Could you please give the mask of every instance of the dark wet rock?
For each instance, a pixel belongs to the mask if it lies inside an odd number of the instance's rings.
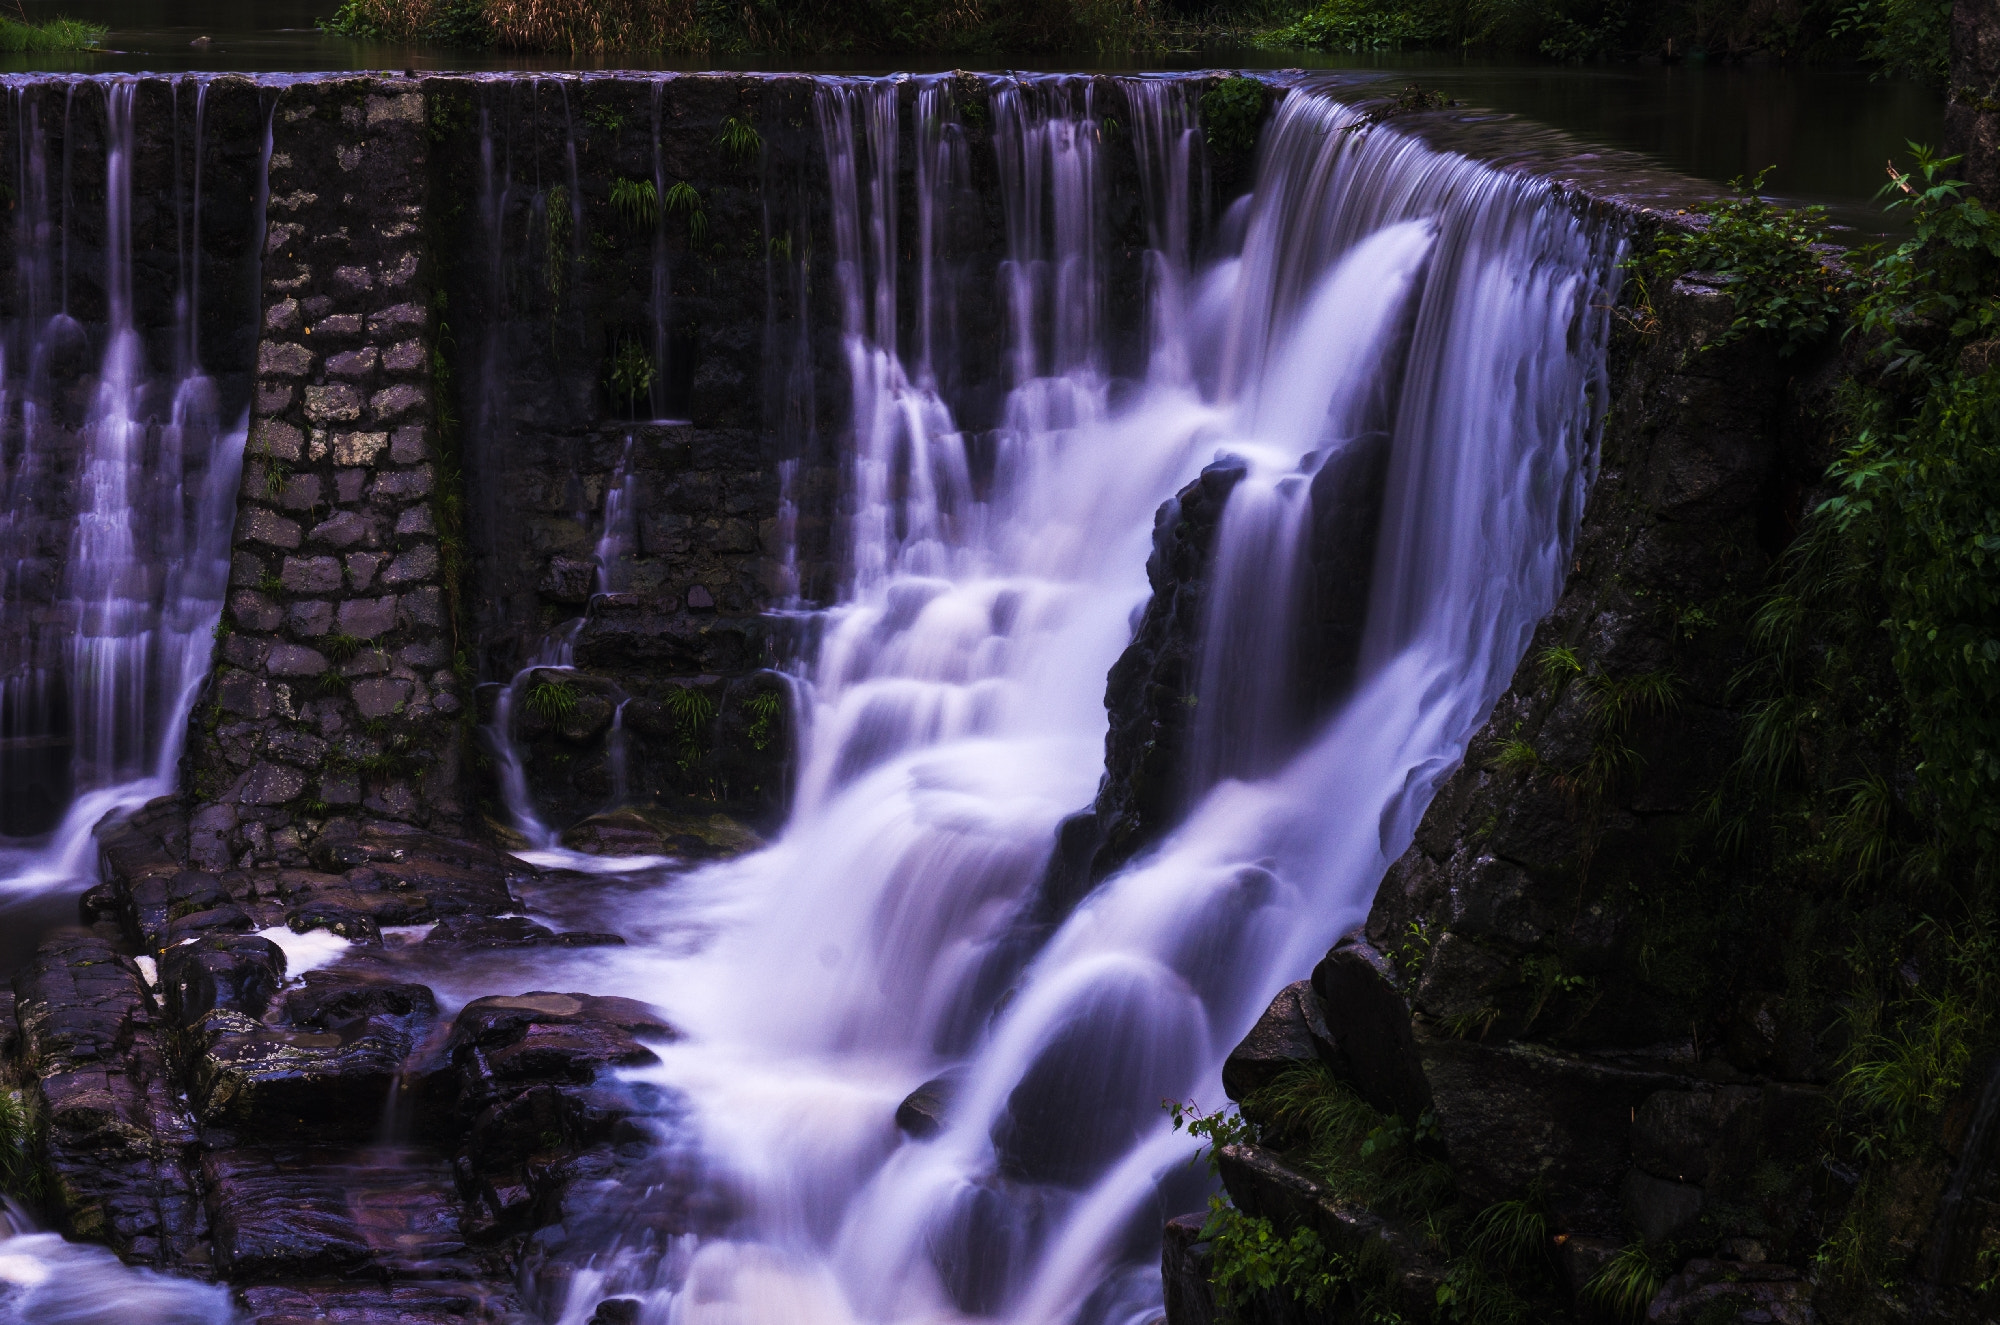
[[[213,1225],[217,1268],[229,1277],[251,1279],[340,1277],[360,1270],[369,1262],[371,1249],[349,1212],[345,1191],[335,1178],[302,1157],[286,1164],[265,1150],[211,1152],[202,1161],[203,1184]]]
[[[285,1015],[292,1024],[337,1031],[376,1017],[406,1019],[414,1023],[435,1019],[438,1009],[435,996],[428,986],[411,982],[371,979],[346,970],[318,970],[306,972],[301,986],[285,993]]]
[[[465,949],[616,946],[625,941],[617,935],[589,932],[556,932],[523,916],[500,917],[455,917],[439,922],[424,939],[424,945]]]
[[[35,1066],[34,1092],[45,1127],[51,1206],[64,1233],[106,1243],[132,1262],[177,1265],[200,1259],[207,1230],[190,1167],[196,1136],[194,1124],[178,1102],[160,1040],[159,1011],[138,966],[100,937],[83,931],[57,931],[46,938],[14,983],[22,1060]]]
[[[1795,1270],[1787,1266],[1700,1259],[1690,1261],[1668,1281],[1646,1310],[1647,1325],[1814,1325],[1813,1286]]]
[[[623,810],[590,816],[562,833],[563,845],[586,854],[615,856],[668,854],[669,849],[664,834],[644,817],[633,811]]]
[[[1327,1017],[1321,1047],[1323,1060],[1376,1110],[1414,1120],[1430,1109],[1430,1086],[1417,1066],[1410,1009],[1391,964],[1358,933],[1343,938],[1315,968],[1311,983],[1321,1009],[1339,1011]]]
[[[353,943],[368,946],[380,946],[382,939],[378,925],[373,916],[359,909],[330,900],[316,900],[294,908],[287,916],[286,923],[296,933],[307,933],[316,930],[325,930]]]
[[[162,947],[169,950],[183,943],[210,933],[246,933],[257,928],[256,921],[246,909],[232,903],[225,903],[182,916],[170,922],[162,938]]]
[[[1167,1222],[1163,1243],[1162,1271],[1166,1325],[1220,1325],[1223,1315],[1216,1303],[1210,1279],[1213,1262],[1213,1247],[1199,1238],[1208,1216],[1199,1213],[1176,1216]]]
[[[1090,871],[1092,881],[1105,877],[1167,830],[1187,801],[1183,747],[1192,721],[1192,701],[1213,539],[1229,495],[1247,472],[1247,463],[1232,456],[1209,465],[1158,511],[1147,571],[1152,592],[1130,644],[1109,672],[1105,700],[1109,715],[1104,774],[1095,807],[1096,848]]]
[[[598,1303],[587,1325],[637,1325],[643,1305],[640,1299],[628,1297],[606,1298]]]
[[[284,981],[287,962],[281,949],[271,940],[248,934],[233,935],[215,934],[168,949],[160,960],[159,973],[169,1015],[181,1027],[197,1027],[212,1011],[234,1012],[251,1019],[261,1018]]]
[[[496,1278],[482,1280],[396,1283],[334,1282],[254,1285],[238,1291],[248,1315],[248,1325],[303,1325],[307,1322],[340,1322],[344,1325],[510,1325],[522,1318],[520,1305],[512,1291]]]
[[[919,1140],[927,1140],[938,1134],[946,1126],[949,1109],[962,1084],[963,1072],[952,1071],[942,1074],[921,1084],[900,1103],[895,1114],[895,1123],[904,1133]]]
[[[535,1083],[587,1084],[606,1068],[638,1065],[658,1061],[645,1041],[670,1041],[678,1033],[652,1010],[631,999],[535,991],[521,996],[495,996],[476,1000],[459,1011],[447,1048],[465,1078],[468,1099],[476,1100]]]
[[[1318,1041],[1326,1039],[1323,1020],[1310,981],[1297,981],[1281,990],[1253,1027],[1225,1059],[1222,1072],[1223,1089],[1230,1099],[1240,1103],[1246,1096],[1272,1083],[1281,1073],[1298,1064],[1316,1061],[1319,1055]]]

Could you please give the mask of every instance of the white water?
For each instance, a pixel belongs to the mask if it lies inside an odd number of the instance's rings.
[[[15,192],[26,204],[17,259],[22,315],[0,333],[6,385],[0,419],[8,434],[8,543],[32,547],[49,493],[39,483],[53,455],[66,448],[77,455],[77,483],[59,574],[42,567],[53,591],[39,591],[19,560],[0,600],[9,669],[2,679],[10,743],[23,752],[50,751],[36,764],[9,758],[0,795],[37,794],[52,777],[71,788],[61,820],[39,836],[0,845],[0,891],[21,895],[74,884],[95,870],[94,827],[108,814],[132,809],[171,790],[192,704],[207,673],[222,603],[247,417],[224,426],[214,383],[198,360],[199,240],[206,80],[195,80],[192,131],[171,201],[180,229],[172,364],[149,365],[134,308],[132,227],[136,81],[113,79],[72,84],[22,84],[12,88],[22,132]],[[70,121],[101,114],[106,147],[103,189],[105,323],[88,329],[69,314],[70,264]],[[60,423],[54,362],[79,351],[96,355],[85,416],[73,431]],[[53,164],[43,138],[60,91],[63,152]]]
[[[648,1322],[753,1325],[1009,1320],[1023,1325],[1155,1319],[1160,1222],[1201,1202],[1161,1099],[1217,1101],[1219,1061],[1273,994],[1353,924],[1510,674],[1557,590],[1592,459],[1613,236],[1575,217],[1544,189],[1378,130],[1349,134],[1350,112],[1294,91],[1267,134],[1253,199],[1217,231],[1240,239],[1198,262],[1185,246],[1199,161],[1181,88],[1134,80],[1127,88],[1153,225],[1151,367],[1144,383],[1115,397],[1105,373],[1101,137],[1089,83],[1003,82],[991,99],[1007,221],[1011,383],[989,483],[974,484],[966,437],[928,359],[933,323],[898,311],[895,84],[827,79],[818,106],[835,210],[836,287],[854,398],[844,536],[848,583],[800,689],[802,756],[792,820],[768,850],[676,879],[627,919],[659,941],[603,955],[594,981],[658,1003],[687,1034],[647,1076],[681,1093],[710,1178],[741,1212],[721,1234],[662,1246],[643,1235],[589,1249],[560,1319],[581,1325],[601,1295],[640,1293]],[[1371,425],[1393,440],[1360,674],[1351,697],[1314,732],[1271,730],[1297,718],[1239,697],[1209,772],[1214,783],[1167,842],[1098,889],[1029,961],[1018,941],[1060,817],[1091,802],[1102,766],[1104,675],[1128,640],[1157,506],[1219,453],[1243,458],[1250,473],[1220,532],[1218,620],[1283,635],[1298,573],[1300,472]],[[963,1079],[942,1134],[926,1143],[901,1137],[891,1118],[905,1092],[948,1067]],[[920,85],[921,151],[953,141],[942,80]],[[918,171],[919,275],[931,261],[937,194]],[[1210,647],[1202,693],[1235,682],[1242,657]]]

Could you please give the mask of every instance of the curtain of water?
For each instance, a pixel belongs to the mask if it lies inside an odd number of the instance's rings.
[[[61,211],[52,212],[43,100],[53,89],[46,83],[14,88],[20,141],[15,189],[35,241],[17,243],[18,316],[0,352],[12,390],[6,402],[10,508],[3,540],[20,549],[0,600],[0,630],[12,643],[1,711],[10,748],[0,764],[0,796],[21,796],[23,771],[49,772],[50,757],[63,755],[70,796],[46,843],[10,851],[11,890],[40,888],[81,876],[92,857],[89,831],[104,815],[170,791],[190,708],[206,672],[228,572],[228,547],[247,419],[223,425],[216,388],[199,361],[201,187],[207,80],[192,81],[191,162],[179,161],[181,84],[174,84],[174,197],[177,269],[170,365],[150,366],[134,304],[133,171],[138,153],[136,80],[115,79],[63,86]],[[76,121],[101,101],[104,154],[103,324],[87,328],[68,313],[70,202],[66,185]],[[76,456],[75,502],[60,536],[45,474],[53,456]],[[87,404],[79,421],[66,425],[57,404],[68,378],[81,371]],[[254,221],[261,232],[264,203],[260,185]]]
[[[679,1093],[714,1184],[740,1214],[725,1234],[667,1250],[638,1238],[597,1246],[562,1319],[580,1325],[598,1295],[638,1292],[652,1322],[1147,1321],[1157,1312],[1160,1220],[1201,1203],[1161,1098],[1215,1099],[1218,1062],[1269,998],[1357,919],[1553,600],[1591,462],[1605,330],[1599,305],[1619,244],[1536,184],[1433,151],[1297,91],[1269,129],[1253,195],[1217,233],[1242,237],[1197,268],[1188,251],[1196,164],[1192,109],[1151,83],[1125,87],[1159,252],[1149,376],[1114,402],[1104,375],[1102,90],[1074,80],[1005,80],[989,87],[1008,243],[998,279],[1010,313],[1010,387],[988,486],[964,483],[965,439],[922,361],[936,324],[898,312],[897,168],[908,89],[894,81],[825,80],[818,105],[833,207],[838,299],[855,403],[845,455],[847,583],[801,689],[804,759],[793,819],[768,850],[678,879],[632,919],[665,939],[606,956],[610,978],[667,1009],[688,1034],[649,1075]],[[1104,675],[1127,641],[1157,506],[1219,452],[1242,459],[1250,486],[1222,529],[1210,637],[1248,622],[1283,633],[1296,596],[1302,475],[1362,434],[1387,435],[1390,457],[1360,679],[1318,731],[1213,759],[1209,787],[1168,842],[1096,892],[1024,967],[1011,955],[1060,817],[1091,800],[1101,767]],[[920,1143],[890,1121],[907,1090],[942,1073],[957,1084],[943,1133]],[[1276,740],[1289,717],[1218,698],[1229,718],[1213,739]],[[1203,687],[1237,686],[1282,643],[1205,656]],[[915,92],[949,124],[946,86],[921,80]]]

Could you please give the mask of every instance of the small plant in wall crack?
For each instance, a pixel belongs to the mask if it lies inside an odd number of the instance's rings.
[[[577,710],[578,696],[573,685],[566,681],[538,678],[530,687],[526,699],[527,708],[538,717],[550,723],[557,723],[573,714]]]
[[[657,224],[660,213],[660,199],[655,183],[651,180],[642,180],[620,177],[613,180],[610,191],[610,205],[624,227],[636,231],[650,229]]]
[[[663,202],[667,215],[685,217],[690,244],[698,244],[705,240],[707,233],[707,223],[704,205],[700,194],[693,186],[685,181],[679,181],[668,188]]]
[[[672,686],[667,691],[662,702],[673,720],[677,750],[676,763],[684,773],[690,770],[701,760],[704,730],[716,713],[715,704],[702,692],[686,686]]]
[[[759,751],[766,749],[775,738],[777,721],[781,708],[780,696],[774,691],[764,691],[748,699],[744,706],[751,717],[745,732],[753,748]]]
[[[643,345],[635,338],[627,337],[621,339],[612,359],[609,376],[614,391],[626,399],[628,413],[634,413],[636,396],[650,392],[655,376],[655,368]]]
[[[754,126],[733,116],[724,118],[717,137],[717,142],[724,152],[740,165],[747,164],[756,157],[762,147],[761,137]]]

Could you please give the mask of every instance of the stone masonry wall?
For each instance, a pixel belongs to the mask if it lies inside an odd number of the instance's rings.
[[[456,818],[461,701],[440,551],[431,395],[431,318],[424,281],[425,103],[414,82],[356,77],[286,87],[275,112],[256,384],[226,606],[210,688],[196,712],[184,774],[196,804],[189,855],[204,867],[307,863],[309,848],[334,820],[359,814],[421,824]]]

